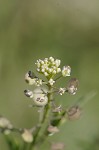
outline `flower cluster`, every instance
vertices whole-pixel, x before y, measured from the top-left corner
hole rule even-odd
[[[37,71],[45,75],[46,77],[51,78],[58,73],[61,72],[61,69],[59,68],[61,61],[58,59],[55,60],[53,57],[48,57],[50,58],[46,58],[43,60],[40,59],[36,61],[38,62],[34,63],[37,65]]]
[[[60,64],[61,66],[61,62],[59,59],[55,59],[52,57],[48,57],[50,58],[46,58],[43,60],[40,59],[35,63],[37,68],[37,74],[41,74],[45,77],[42,79],[31,71],[28,71],[25,75],[25,80],[29,85],[33,85],[33,90],[27,89],[24,90],[24,92],[25,96],[31,99],[33,103],[32,107],[36,106],[38,109],[39,115],[39,119],[38,124],[28,129],[24,127],[25,128],[17,128],[13,126],[9,120],[4,117],[0,116],[0,132],[5,133],[3,134],[8,134],[12,131],[13,132],[18,132],[23,140],[23,143],[20,142],[19,145],[15,143],[13,139],[11,142],[8,138],[9,149],[12,150],[15,146],[15,149],[23,149],[21,150],[28,149],[30,150],[35,149],[39,149],[40,144],[45,141],[46,137],[49,136],[53,136],[51,135],[56,134],[60,131],[58,127],[58,126],[64,123],[65,121],[70,120],[78,120],[81,115],[81,103],[77,102],[76,104],[71,106],[68,108],[64,108],[61,104],[57,106],[55,98],[55,94],[62,96],[64,94],[66,94],[75,95],[77,91],[79,84],[79,83],[78,79],[74,78],[70,78],[69,81],[66,81],[67,84],[63,87],[57,87],[55,83],[61,78],[64,77],[69,77],[71,74],[71,67],[68,65],[64,65],[61,69]],[[57,143],[52,143],[51,150],[63,150],[65,145],[64,144],[64,143],[59,142]],[[25,143],[30,143],[29,145]]]
[[[35,63],[37,68],[37,72],[45,76],[45,80],[40,78],[33,73],[32,71],[28,71],[25,76],[25,81],[30,85],[34,85],[34,86],[33,90],[26,89],[24,90],[24,94],[31,99],[32,99],[33,103],[32,107],[33,106],[39,107],[40,122],[38,128],[41,128],[40,125],[44,124],[44,120],[46,123],[46,119],[48,119],[47,121],[48,123],[46,127],[46,132],[45,130],[46,135],[50,136],[59,132],[58,125],[63,123],[67,120],[66,119],[70,120],[74,120],[79,118],[80,114],[80,110],[79,107],[74,106],[64,110],[61,105],[57,106],[56,106],[54,98],[54,94],[58,94],[61,96],[66,93],[68,93],[72,95],[75,95],[77,91],[79,83],[77,79],[76,78],[72,78],[68,81],[66,86],[57,88],[55,85],[56,81],[61,78],[70,76],[71,72],[71,67],[67,65],[63,66],[61,70],[61,66],[60,68],[61,61],[59,59],[55,59],[52,57],[48,57],[50,58],[46,58],[43,60],[40,59]],[[31,130],[25,129],[24,129],[21,135],[24,141],[27,142],[33,142],[35,141],[35,133],[34,136]],[[61,150],[64,148],[64,144],[62,143],[56,144],[56,143],[52,145],[52,149],[54,150],[58,149],[57,148]],[[39,134],[37,132],[36,136]],[[47,113],[52,112],[49,114]],[[59,74],[58,75],[58,76],[55,75]],[[36,131],[39,132],[38,130]],[[43,117],[42,115],[43,113]]]
[[[57,92],[58,94],[62,95],[67,92],[72,95],[74,95],[76,93],[78,86],[78,80],[75,78],[70,79],[66,87],[61,88],[63,87],[58,88],[58,89],[54,86],[55,82],[56,82],[57,78],[55,79],[55,75],[60,73],[60,76],[58,78],[63,77],[71,76],[70,75],[71,71],[71,67],[67,65],[63,66],[62,70],[60,67],[61,61],[62,60],[56,59],[52,58],[54,57],[48,57],[50,58],[46,58],[43,60],[40,59],[35,63],[37,67],[37,72],[38,72],[44,75],[46,80],[48,81],[45,81],[36,76],[32,71],[28,71],[25,76],[25,80],[29,85],[33,85],[39,88],[35,88],[33,91],[26,89],[25,91],[24,89],[24,94],[28,97],[33,99],[34,105],[39,106],[45,106],[48,102],[48,93],[51,92],[44,89],[45,84],[47,86],[51,86],[53,88],[52,92],[55,93]],[[53,90],[56,88],[57,90]]]

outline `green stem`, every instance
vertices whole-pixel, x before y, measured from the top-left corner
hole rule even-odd
[[[37,143],[39,143],[41,139],[44,135],[45,131],[46,130],[48,125],[50,121],[51,109],[51,102],[53,98],[53,94],[51,93],[52,89],[52,88],[49,84],[49,91],[50,91],[47,96],[48,96],[48,104],[45,106],[43,112],[44,110],[42,118],[39,122],[39,125],[34,136],[34,140],[31,144],[28,150],[33,150],[31,149],[35,150],[33,149],[35,148]]]

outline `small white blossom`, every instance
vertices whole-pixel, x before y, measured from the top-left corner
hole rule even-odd
[[[54,58],[53,57],[49,57],[49,60],[52,62],[54,62]]]
[[[55,82],[52,78],[48,81],[51,86],[55,83]]]
[[[44,61],[41,61],[42,66],[44,63]]]
[[[40,71],[45,72],[45,68],[41,68],[43,69]]]
[[[58,67],[56,72],[58,73],[61,72],[61,69],[59,68]]]
[[[70,76],[71,71],[71,67],[69,66],[64,66],[62,70],[62,73],[63,77]]]
[[[44,61],[46,63],[48,63],[48,58],[45,58]]]
[[[24,129],[23,133],[21,135],[24,141],[30,143],[33,141],[33,136],[31,132],[27,129]]]
[[[37,71],[40,72],[40,68],[37,68]]]
[[[54,71],[51,73],[56,74],[57,73],[56,70],[52,70]]]
[[[58,94],[59,93],[61,95],[63,95],[65,93],[66,89],[67,88],[59,88]]]
[[[46,72],[44,72],[44,75],[46,76],[50,75]]]
[[[36,82],[37,87],[38,86],[41,86],[43,84],[42,79],[38,79]]]
[[[54,70],[51,68],[48,69],[49,73],[50,73]]]
[[[58,68],[60,65],[61,61],[58,59],[55,60],[55,64]]]

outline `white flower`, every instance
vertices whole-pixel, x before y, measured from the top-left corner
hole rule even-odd
[[[52,62],[54,62],[54,58],[53,57],[49,57],[49,60]]]
[[[62,73],[63,77],[70,76],[71,71],[71,67],[69,66],[64,66],[62,70]]]
[[[58,59],[55,60],[55,64],[58,68],[60,65],[61,61]]]
[[[37,79],[36,84],[37,86],[41,86],[43,82],[42,83],[42,79]]]
[[[61,69],[59,68],[57,68],[57,73],[61,72]]]
[[[33,141],[33,136],[31,132],[27,129],[24,129],[23,133],[21,135],[24,141],[30,143]]]
[[[44,61],[46,63],[48,63],[48,58],[45,58]]]
[[[59,88],[58,94],[59,93],[61,95],[63,95],[65,93],[66,89],[67,88]]]
[[[44,75],[46,76],[50,75],[46,72],[44,72]]]
[[[51,73],[56,74],[57,73],[56,70],[52,70],[54,71]]]
[[[52,78],[48,81],[51,86],[55,83],[55,82]]]

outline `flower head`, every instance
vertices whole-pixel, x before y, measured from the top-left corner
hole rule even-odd
[[[55,60],[53,57],[48,57],[50,58],[46,58],[43,60],[40,59],[36,61],[38,62],[34,63],[37,65],[37,71],[43,74],[47,77],[50,77],[48,76],[52,77],[56,74],[60,72],[62,70],[59,68],[61,61],[58,59]]]

